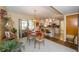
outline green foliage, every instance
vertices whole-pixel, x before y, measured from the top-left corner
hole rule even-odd
[[[18,45],[16,41],[14,40],[6,40],[8,41],[4,41],[4,42],[0,44],[0,51],[3,52],[9,52],[13,50],[14,49],[16,49],[17,45]]]
[[[17,31],[14,27],[12,30],[13,33],[16,33]]]

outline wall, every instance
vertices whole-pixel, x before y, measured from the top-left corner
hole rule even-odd
[[[60,39],[60,40],[65,41],[64,36],[64,28],[65,28],[64,24],[64,20],[62,20],[60,24],[61,24],[60,29],[60,34],[61,32]]]
[[[12,17],[11,18],[14,23],[14,26],[17,30],[17,37],[19,40],[19,19],[27,19],[25,20],[30,19],[33,17],[29,17],[26,15],[13,12],[6,11],[8,12],[8,17]]]

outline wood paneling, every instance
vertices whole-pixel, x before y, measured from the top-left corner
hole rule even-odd
[[[66,33],[69,35],[76,35],[78,32],[78,15],[77,14],[75,15],[66,16]]]

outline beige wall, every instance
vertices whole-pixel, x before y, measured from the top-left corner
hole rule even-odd
[[[6,11],[8,12],[8,17],[11,17],[12,21],[13,19],[14,25],[14,26],[17,30],[17,36],[19,39],[19,19],[27,19],[25,20],[33,18],[26,15],[13,12]]]
[[[19,26],[18,28],[19,25],[18,20],[21,19],[32,19],[32,17],[30,17],[24,14],[21,14],[13,12],[7,11],[8,13],[8,17],[12,17],[10,18],[12,19],[14,23],[14,27],[18,30],[17,33],[18,38],[19,36],[18,32],[19,34]],[[55,23],[59,25],[59,20],[56,20]]]

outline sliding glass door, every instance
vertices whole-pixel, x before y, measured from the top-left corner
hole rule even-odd
[[[23,19],[24,20],[19,20],[19,36],[20,38],[28,36],[26,34],[28,28],[33,31],[35,27],[34,24],[33,20],[29,20]]]

